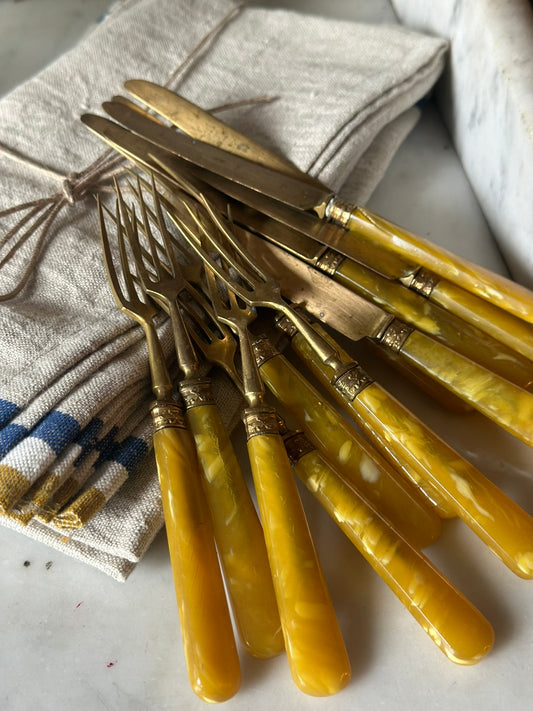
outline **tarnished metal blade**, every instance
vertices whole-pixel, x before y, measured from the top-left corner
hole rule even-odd
[[[383,310],[335,282],[326,275],[281,249],[257,236],[244,231],[239,231],[239,238],[256,261],[280,281],[282,295],[294,303],[300,305],[317,320],[331,327],[351,339],[356,340],[366,337],[376,337],[382,334],[394,317]]]
[[[127,128],[147,139],[156,145],[206,170],[221,176],[301,210],[314,210],[322,217],[326,206],[334,194],[328,189],[311,185],[296,178],[287,176],[242,157],[227,152],[216,147],[191,138],[168,127],[160,125],[121,102],[106,102],[102,105],[107,114]]]
[[[192,138],[201,141],[275,170],[285,175],[293,176],[311,184],[322,187],[320,182],[299,169],[291,163],[270,151],[190,101],[166,88],[146,80],[133,79],[125,82],[124,87],[133,96]]]
[[[244,204],[301,234],[311,238],[322,245],[338,252],[348,258],[366,265],[390,279],[397,279],[411,274],[417,269],[417,265],[412,264],[388,251],[357,239],[350,232],[339,226],[322,220],[312,213],[296,209],[207,170],[194,168],[195,175],[218,191]],[[163,156],[157,155],[156,163],[171,175],[173,171],[179,172],[179,166],[174,165],[172,155]],[[275,237],[275,233],[263,232],[268,237]]]

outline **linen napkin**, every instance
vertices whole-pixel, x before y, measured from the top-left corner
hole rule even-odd
[[[28,279],[18,294],[0,304],[0,333],[4,347],[0,359],[0,522],[95,566],[119,580],[127,578],[163,524],[157,478],[150,450],[151,429],[148,415],[149,382],[145,345],[139,328],[118,310],[109,290],[102,261],[94,199],[84,194],[87,166],[97,166],[106,149],[78,120],[82,112],[99,112],[101,102],[120,92],[126,78],[143,78],[169,86],[205,108],[228,106],[222,117],[230,124],[293,161],[351,200],[365,202],[397,148],[416,120],[416,104],[431,88],[444,66],[446,42],[394,26],[373,26],[328,20],[284,11],[250,8],[225,0],[127,0],[115,6],[107,19],[74,49],[0,101],[0,211],[25,202],[29,211],[41,209],[43,196],[52,195],[49,210],[56,210],[45,233],[34,232],[11,258],[0,257],[0,293],[15,290],[28,263]],[[214,389],[229,428],[234,424],[241,403],[224,377],[216,377]],[[0,233],[14,240],[12,226],[24,211],[0,217]],[[158,327],[166,351],[171,357],[172,339],[165,320]]]

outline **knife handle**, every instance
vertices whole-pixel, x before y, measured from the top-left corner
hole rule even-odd
[[[303,457],[298,450],[298,435],[294,435],[285,442],[290,452],[296,450],[293,467],[297,475],[367,561],[389,587],[444,654],[452,661],[459,664],[475,664],[492,648],[494,636],[492,627],[486,619],[423,554],[414,548],[360,495],[343,480],[316,449],[304,451]]]
[[[508,347],[528,359],[533,361],[533,327],[519,318],[504,311],[497,306],[479,298],[457,285],[445,280],[440,280],[432,287],[429,298],[434,302],[446,310],[452,311],[463,320],[477,327]]]
[[[512,281],[459,257],[444,249],[411,233],[364,208],[358,207],[349,213],[343,205],[333,207],[329,216],[334,221],[340,221],[355,236],[400,256],[410,263],[415,263],[452,282],[486,300],[495,304],[501,309],[508,312],[529,323],[533,323],[533,293]]]
[[[215,545],[210,517],[202,486],[196,452],[190,432],[184,427],[183,411],[176,403],[157,403],[152,412],[155,428],[153,441],[161,492],[163,509],[183,639],[185,657],[191,686],[198,696],[207,702],[220,702],[231,698],[238,690],[241,678],[239,660]]]
[[[215,537],[240,637],[247,651],[255,657],[267,658],[283,652],[284,645],[275,595],[261,524],[230,440],[222,421],[216,404],[209,403],[187,407],[187,419],[194,437],[213,525]],[[179,387],[187,404],[191,393],[189,384],[187,388]],[[206,398],[206,380],[201,390]]]
[[[350,664],[342,636],[314,546],[296,484],[281,436],[265,428],[263,415],[252,408],[243,415],[248,435],[247,447],[279,610],[290,669],[294,682],[303,692],[315,696],[334,695],[347,684],[351,675]],[[274,425],[277,429],[277,419],[270,409],[265,409],[266,415],[274,418]]]
[[[402,469],[411,478],[413,470],[417,472],[417,482],[421,486],[429,484],[431,490],[435,489],[448,508],[465,522],[496,555],[517,575],[524,578],[533,578],[533,519],[521,508],[399,402],[374,381],[351,400],[345,399],[330,381],[331,370],[321,364],[312,350],[301,336],[297,335],[292,340],[292,345],[321,382],[325,385],[348,415],[353,417],[368,437],[377,437],[382,440],[384,450],[408,465]],[[345,354],[339,346],[341,357]]]
[[[318,392],[287,360],[284,356],[265,346],[266,340],[257,339],[254,346],[261,375],[270,390],[305,431],[310,441],[332,461],[347,480],[380,509],[389,520],[417,547],[426,547],[440,535],[441,523],[433,508],[429,506],[427,498],[423,498],[373,447],[366,442],[337,410],[321,396]]]
[[[504,378],[524,388],[531,387],[533,380],[533,327],[449,282],[442,280],[435,284],[418,273],[415,281],[422,293],[418,293],[394,280],[388,279],[356,262],[345,258],[337,264],[333,263],[332,275],[335,280],[355,293],[366,298],[395,316]],[[429,297],[422,296],[424,283],[428,283]]]
[[[412,331],[403,343],[399,350],[409,361],[427,375],[434,378],[456,395],[470,404],[488,418],[530,446],[533,446],[533,394],[500,377],[418,331]]]

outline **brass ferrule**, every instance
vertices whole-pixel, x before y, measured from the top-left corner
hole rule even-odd
[[[243,411],[242,419],[245,427],[247,439],[257,435],[264,435],[279,434],[279,422],[277,414],[273,408],[266,406],[256,408],[248,408]]]
[[[179,390],[185,404],[186,410],[203,405],[214,405],[215,403],[212,392],[210,379],[206,379],[198,378],[198,379],[182,381],[179,386]]]
[[[378,340],[382,344],[394,352],[400,352],[401,349],[406,340],[413,331],[414,329],[408,325],[397,319],[394,319],[389,325]]]
[[[326,207],[325,214],[326,219],[346,229],[355,207],[348,204],[336,197],[333,197]]]
[[[356,396],[366,387],[374,382],[374,379],[366,373],[362,367],[356,363],[348,367],[341,373],[332,379],[331,383],[346,401],[353,401]]]
[[[265,335],[261,335],[253,339],[252,348],[256,362],[259,368],[266,362],[272,358],[280,354],[280,351],[274,346],[269,338]]]
[[[283,315],[278,315],[275,319],[276,326],[291,340],[298,332],[298,330],[294,324],[287,316]]]
[[[316,449],[304,433],[299,431],[289,433],[284,439],[284,442],[289,459],[292,465],[293,464],[297,463],[302,457]]]
[[[150,411],[153,419],[154,431],[169,428],[174,428],[185,429],[186,426],[184,410],[181,404],[170,401],[161,401],[157,400],[153,404]]]
[[[316,263],[316,267],[330,276],[334,276],[341,263],[344,261],[345,257],[344,255],[332,249],[327,249],[319,258]]]
[[[419,268],[415,273],[400,279],[401,282],[410,289],[418,293],[426,298],[430,296],[434,288],[439,281],[439,277],[433,273],[423,268]]]

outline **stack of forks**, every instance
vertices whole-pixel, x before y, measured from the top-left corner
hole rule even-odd
[[[300,690],[315,696],[335,694],[350,681],[350,664],[292,472],[300,478],[448,658],[459,664],[477,663],[494,643],[491,624],[420,551],[439,536],[441,517],[460,516],[509,567],[523,577],[532,577],[528,565],[533,534],[533,520],[366,374],[327,333],[319,329],[281,296],[275,277],[248,256],[237,227],[214,207],[199,187],[178,174],[159,176],[144,167],[144,174],[116,188],[116,210],[98,207],[104,255],[112,290],[119,307],[144,327],[152,372],[154,443],[186,657],[192,689],[207,702],[230,699],[240,685],[240,667],[222,579],[224,578],[239,637],[250,654],[267,658],[285,649],[293,678]],[[253,322],[274,329],[263,307],[274,308],[291,321],[293,343],[318,376],[329,369],[356,368],[362,397],[338,400],[352,420],[380,431],[380,406],[398,423],[391,448],[409,464],[396,468],[379,448],[379,438],[371,444],[274,346],[272,338],[259,333]],[[203,376],[213,363],[223,367],[243,393],[248,455],[259,517]],[[160,309],[170,314],[181,378],[175,392],[152,325]],[[405,451],[415,441],[425,443],[421,450]]]

